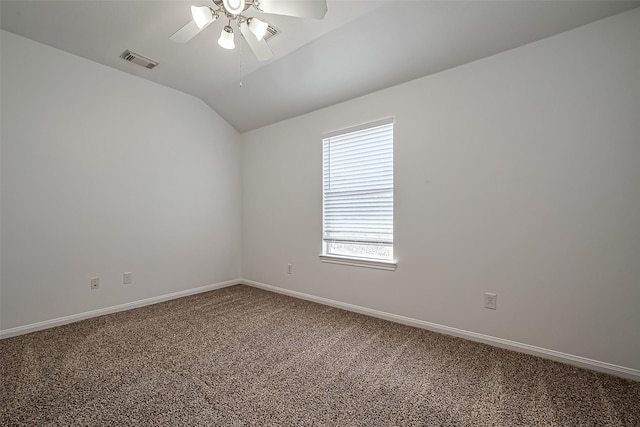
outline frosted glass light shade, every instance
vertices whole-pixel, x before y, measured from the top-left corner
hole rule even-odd
[[[262,40],[263,39],[268,27],[268,23],[262,21],[254,17],[249,20],[249,28],[251,32],[255,35],[258,40]]]
[[[223,5],[224,7],[227,11],[228,12],[233,15],[237,15],[241,13],[244,9],[245,7],[245,0],[223,0]]]
[[[222,47],[226,49],[230,49],[230,50],[235,48],[233,29],[227,24],[221,32],[220,38],[218,40],[218,44]]]
[[[213,14],[213,11],[209,7],[203,6],[199,7],[195,6],[191,6],[191,11],[193,19],[197,26],[201,29],[203,28],[212,22],[218,17]]]

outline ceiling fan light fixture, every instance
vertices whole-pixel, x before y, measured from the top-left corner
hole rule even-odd
[[[248,19],[248,22],[250,31],[255,35],[258,40],[262,40],[264,37],[268,28],[268,23],[262,21],[254,17]]]
[[[223,5],[227,12],[233,15],[237,15],[244,11],[245,7],[245,0],[223,0]]]
[[[235,49],[234,31],[231,26],[234,22],[242,36],[240,43],[244,40],[249,46],[256,59],[260,61],[267,61],[273,57],[273,53],[267,43],[272,37],[280,32],[277,28],[259,18],[242,14],[251,8],[263,13],[277,14],[286,16],[319,19],[323,19],[327,11],[327,0],[210,0],[214,3],[215,8],[207,6],[191,6],[192,19],[185,25],[168,38],[177,43],[186,43],[221,17],[228,21],[218,39],[218,46],[230,50]]]
[[[223,48],[231,50],[235,48],[234,37],[233,30],[231,26],[227,25],[221,32],[220,38],[218,40],[218,44]]]
[[[214,21],[217,17],[213,12],[211,8],[204,6],[196,7],[198,6],[191,6],[191,11],[193,19],[199,29],[202,29],[209,24]]]

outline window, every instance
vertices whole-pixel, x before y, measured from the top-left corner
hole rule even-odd
[[[322,261],[387,269],[395,269],[393,255],[393,119],[387,119],[365,125],[327,134],[323,137],[323,253],[321,257]]]

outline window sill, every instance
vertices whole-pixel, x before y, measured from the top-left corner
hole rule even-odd
[[[318,256],[322,262],[329,263],[361,267],[378,269],[391,271],[395,271],[397,267],[397,263],[395,260],[391,261],[374,260],[370,259],[358,258],[345,257],[333,255],[328,255],[322,254]]]

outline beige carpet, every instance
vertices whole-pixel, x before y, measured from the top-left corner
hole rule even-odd
[[[379,426],[554,426],[640,426],[640,382],[630,381],[336,309],[240,285],[0,341],[1,374],[0,425],[5,426]]]

